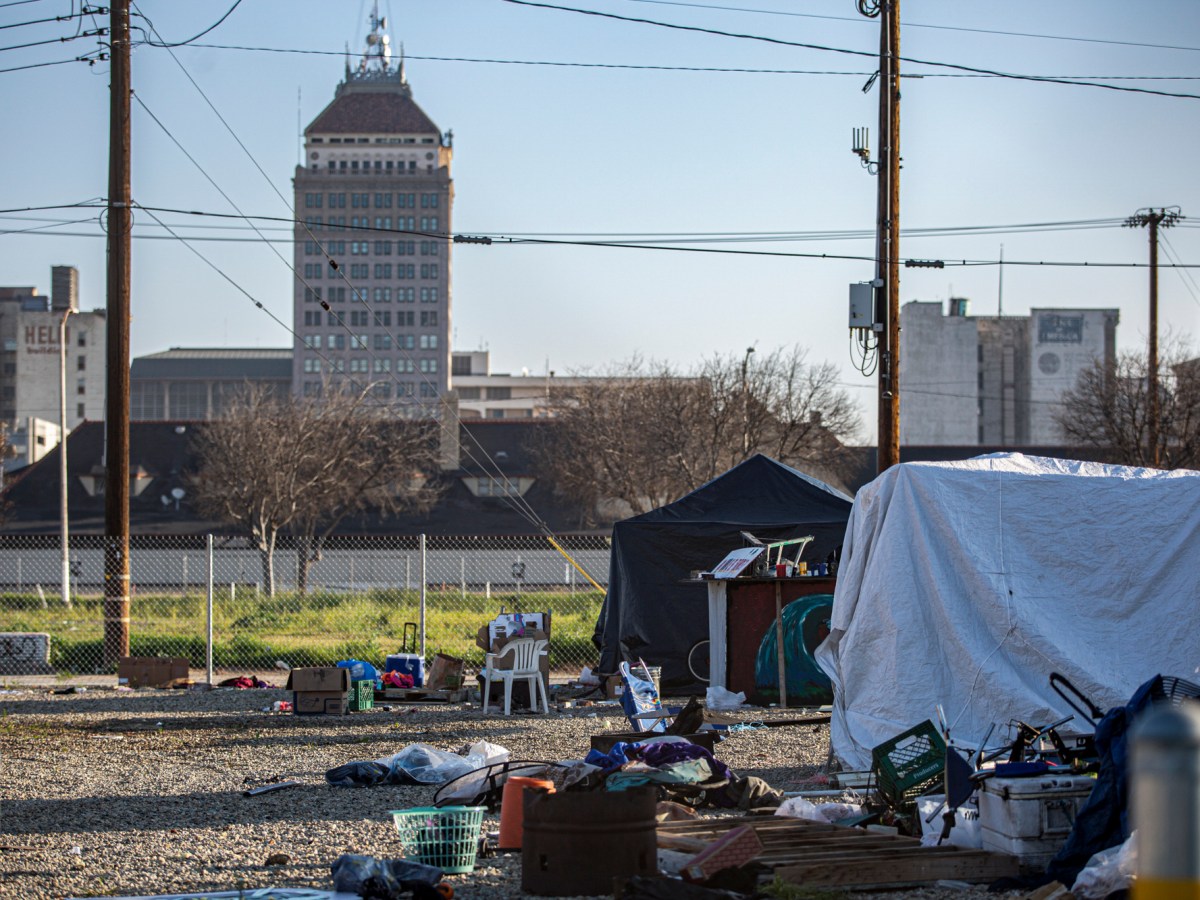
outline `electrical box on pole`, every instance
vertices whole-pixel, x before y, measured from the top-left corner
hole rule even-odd
[[[859,328],[872,329],[875,324],[875,286],[870,282],[854,283],[849,285],[849,328],[854,329]]]

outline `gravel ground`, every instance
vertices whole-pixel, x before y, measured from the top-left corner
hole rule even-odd
[[[592,734],[627,728],[618,706],[568,709],[548,716],[482,714],[478,707],[406,705],[326,719],[263,712],[285,692],[262,690],[196,692],[148,690],[128,692],[90,688],[82,693],[55,696],[44,689],[9,691],[0,700],[0,897],[50,898],[154,894],[278,886],[331,888],[330,865],[343,852],[398,857],[399,839],[387,811],[430,804],[434,788],[389,786],[360,789],[330,788],[324,781],[325,770],[352,760],[381,758],[419,740],[453,752],[481,738],[505,746],[515,758],[553,760],[582,758]],[[758,776],[778,789],[791,790],[822,770],[828,753],[828,727],[794,726],[732,733],[717,753],[737,774]],[[480,860],[475,873],[451,878],[459,899],[521,897],[519,853]],[[875,898],[983,898],[983,888],[935,889],[869,894]],[[250,798],[241,796],[245,787],[277,778],[304,782],[300,787]],[[796,716],[797,710],[762,712],[762,716]],[[485,818],[485,829],[498,830],[498,816]],[[268,859],[283,854],[286,862],[268,865]]]

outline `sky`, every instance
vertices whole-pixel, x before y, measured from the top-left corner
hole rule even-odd
[[[455,233],[548,238],[556,242],[455,246],[453,285],[454,349],[488,349],[496,372],[596,372],[637,355],[686,369],[706,358],[800,345],[814,362],[832,361],[863,414],[862,440],[873,440],[875,381],[855,371],[847,324],[848,284],[873,277],[875,180],[851,151],[852,129],[867,126],[877,148],[878,91],[866,84],[876,65],[879,20],[862,17],[852,0],[562,0],[556,5],[663,23],[649,24],[496,0],[379,0],[394,49],[402,46],[415,99],[442,131],[454,131]],[[1192,163],[1200,138],[1200,10],[1193,0],[980,3],[957,0],[904,0],[900,41],[902,61],[900,214],[903,258],[946,260],[945,269],[900,269],[900,302],[967,297],[973,314],[1026,314],[1031,307],[1119,307],[1118,349],[1140,350],[1148,335],[1148,233],[1119,225],[1140,209],[1175,206],[1194,217],[1163,233],[1159,261],[1200,265],[1200,181]],[[135,47],[133,58],[132,192],[141,206],[288,218],[302,129],[331,101],[344,70],[346,45],[359,54],[369,28],[370,0],[134,0],[134,22],[164,43],[182,42],[226,19],[186,47]],[[101,37],[73,36],[107,24],[107,16],[35,23],[80,12],[75,0],[0,0],[0,172],[0,285],[50,287],[51,265],[77,266],[83,309],[105,306],[105,244],[98,210],[71,208],[106,196],[109,65],[62,61],[97,54]],[[134,357],[175,347],[286,347],[293,343],[290,228],[260,221],[269,245],[245,225],[162,213],[174,237],[141,212],[134,219],[131,346]],[[1160,333],[1167,338],[1200,338],[1200,269],[1160,271]],[[1179,97],[971,74],[930,62],[1195,96]],[[672,249],[579,246],[569,242],[633,239]]]

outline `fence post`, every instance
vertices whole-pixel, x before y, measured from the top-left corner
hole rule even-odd
[[[465,565],[465,557],[460,557],[460,575],[461,595],[461,599],[465,601],[466,597]]]
[[[207,684],[212,685],[214,670],[213,646],[214,580],[214,550],[213,537],[210,532],[206,537],[207,561],[207,585],[206,596],[207,618],[206,665]],[[186,566],[186,555],[184,558]]]
[[[419,538],[420,558],[420,574],[421,578],[420,589],[420,609],[419,613],[420,629],[420,652],[423,659],[425,657],[426,649],[426,588],[427,584],[426,555],[426,535],[422,533]]]

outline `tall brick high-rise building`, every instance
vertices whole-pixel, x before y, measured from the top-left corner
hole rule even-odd
[[[385,21],[375,11],[363,55],[353,69],[349,61],[333,100],[305,129],[304,165],[297,167],[294,182],[296,212],[294,326],[297,336],[293,366],[293,392],[304,397],[319,393],[324,379],[369,385],[381,401],[411,406],[419,413],[436,414],[436,399],[447,390],[450,374],[451,292],[452,132],[444,135],[413,99],[402,61],[392,63]]]

